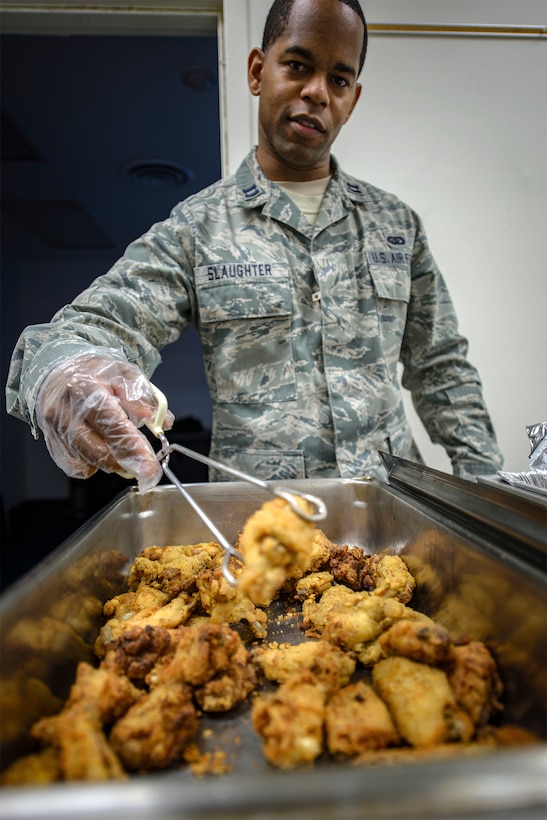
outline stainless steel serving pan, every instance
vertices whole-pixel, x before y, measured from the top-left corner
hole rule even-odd
[[[547,643],[547,610],[541,512],[511,510],[499,525],[500,501],[478,497],[473,483],[446,482],[442,474],[413,472],[405,463],[392,462],[390,484],[369,480],[327,479],[286,482],[287,486],[323,497],[329,514],[321,527],[332,541],[360,546],[369,553],[390,549],[404,556],[419,583],[411,604],[468,638],[484,640],[494,649],[506,687],[506,721],[519,723],[546,739]],[[530,820],[544,816],[546,805],[547,744],[496,751],[480,757],[367,768],[319,761],[310,771],[277,772],[266,763],[250,725],[248,707],[241,707],[232,715],[213,720],[212,750],[223,744],[233,773],[199,780],[185,770],[135,777],[124,783],[62,784],[45,788],[5,788],[0,791],[0,817],[28,819],[96,818],[255,818],[261,820],[280,817],[357,818],[504,818]],[[73,639],[68,600],[108,598],[121,587],[126,566],[144,546],[192,543],[211,540],[205,526],[173,486],[160,486],[143,495],[131,489],[59,547],[57,551],[4,594],[0,602],[3,684],[17,680],[23,688],[30,677],[40,676],[60,698],[65,697],[78,660],[91,656],[91,647],[100,622],[88,614],[84,639]],[[264,491],[239,482],[187,485],[197,500],[228,537],[234,539],[248,516],[270,497]],[[4,762],[25,749],[30,716],[24,712],[1,716],[9,731],[2,732]],[[60,637],[50,653],[46,640],[57,618]],[[279,626],[275,611],[271,619],[272,639],[284,638]],[[535,514],[540,526],[529,526]]]

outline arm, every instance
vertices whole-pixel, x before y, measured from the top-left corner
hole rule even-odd
[[[411,392],[414,405],[433,442],[443,445],[451,459],[455,475],[492,473],[501,468],[502,460],[488,411],[484,401],[480,379],[477,371],[467,358],[467,340],[459,334],[457,320],[452,302],[444,281],[429,250],[423,228],[417,217],[417,233],[412,266],[412,287],[401,357],[404,367],[403,386]]]
[[[58,464],[70,475],[85,477],[99,467],[109,472],[122,466],[120,459],[136,459],[133,465],[146,472],[152,469],[153,452],[136,428],[153,415],[155,403],[145,375],[149,376],[160,361],[159,349],[177,339],[192,314],[192,295],[185,272],[190,269],[188,239],[184,240],[180,221],[173,217],[155,226],[143,237],[130,245],[125,254],[109,272],[56,314],[50,323],[27,328],[20,337],[13,355],[7,386],[7,411],[27,421],[37,437],[39,427],[44,431],[50,452]]]

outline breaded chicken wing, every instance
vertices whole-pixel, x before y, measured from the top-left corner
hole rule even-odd
[[[202,607],[209,616],[211,623],[235,624],[246,621],[254,635],[258,638],[265,638],[267,634],[267,614],[262,610],[257,608],[245,594],[239,588],[229,584],[222,572],[222,567],[214,569],[205,569],[200,572],[197,578],[197,586]]]
[[[371,749],[380,749],[400,743],[400,738],[387,707],[371,686],[362,681],[358,681],[335,692],[327,704],[325,718],[327,745],[330,753],[336,756],[353,757]]]
[[[380,661],[373,668],[373,684],[376,691],[388,707],[398,730],[402,737],[413,747],[427,747],[451,741],[468,741],[473,737],[474,727],[470,718],[458,704],[444,671],[406,658],[393,656]]]
[[[155,688],[141,697],[114,726],[110,735],[110,742],[128,771],[153,770],[165,768],[181,759],[185,748],[197,733],[199,724],[195,708],[192,701],[192,691],[190,686],[175,681],[171,681]]]
[[[378,555],[372,556],[369,563],[370,574],[373,585],[373,594],[387,598],[393,598],[406,605],[411,599],[416,583],[405,562],[397,555],[386,554],[382,556]]]
[[[297,514],[283,498],[275,498],[266,503],[256,512],[248,518],[238,539],[237,546],[244,559],[244,566],[237,579],[238,587],[258,606],[267,606],[272,602],[288,579],[299,577],[311,566],[311,554],[314,535],[314,525]],[[297,499],[304,509],[310,509],[310,505],[304,499]]]
[[[316,598],[323,594],[334,582],[334,577],[330,572],[324,571],[319,571],[307,574],[296,582],[294,592],[295,599],[299,601],[303,601],[307,598]]]
[[[76,679],[70,691],[69,697],[61,712],[53,716],[40,719],[32,726],[32,735],[46,747],[37,759],[33,758],[30,762],[39,772],[45,767],[42,778],[54,777],[59,780],[91,780],[95,781],[125,778],[125,773],[117,756],[109,744],[104,729],[123,714],[142,694],[126,679],[109,670],[97,669],[82,661],[77,668]]]
[[[500,700],[503,693],[503,687],[494,659],[484,643],[473,641],[454,648],[453,667],[449,675],[449,682],[454,692],[457,701],[469,715],[476,727],[485,725],[502,707]]]
[[[32,733],[34,737],[57,751],[61,780],[101,780],[125,778],[125,773],[117,756],[107,741],[104,729],[126,712],[128,708],[140,698],[141,694],[127,679],[119,676],[110,670],[96,669],[85,663],[79,663],[77,670],[76,679],[64,708],[58,715],[40,720],[33,726]]]
[[[308,670],[291,677],[274,692],[257,697],[252,706],[252,723],[255,730],[262,739],[264,755],[271,764],[282,769],[293,769],[313,762],[323,752],[323,729],[327,691],[325,687],[317,681]]]
[[[379,596],[365,591],[354,592],[344,585],[332,585],[322,596],[318,602],[308,598],[302,605],[302,609],[306,634],[320,637],[329,642],[357,654],[362,662],[366,663],[366,651],[371,643],[375,641],[381,633],[390,627],[396,621],[402,618],[413,619],[421,616],[393,598]],[[360,654],[365,653],[362,660]]]
[[[116,641],[125,632],[136,627],[144,628],[147,624],[154,627],[160,626],[166,629],[172,629],[186,622],[196,607],[198,602],[197,596],[182,592],[176,597],[170,600],[161,591],[139,586],[138,591],[124,593],[111,600],[105,607],[106,614],[112,613],[113,615],[102,628],[95,644],[95,652],[98,658],[103,658],[107,649],[111,643]],[[150,605],[139,608],[140,604],[146,604]]]
[[[111,670],[99,667],[95,668],[84,662],[78,665],[76,672],[76,677],[71,689],[63,711],[68,710],[76,706],[81,706],[90,714],[94,715],[100,724],[109,725],[126,712],[129,707],[141,696],[141,692],[125,677],[119,675]],[[56,733],[55,724],[59,715],[44,719],[37,725],[42,727],[35,736],[50,742],[47,727],[52,726]]]
[[[129,589],[135,590],[141,585],[161,590],[170,598],[177,596],[182,592],[194,592],[196,588],[196,578],[201,569],[217,567],[222,561],[223,553],[221,546],[215,542],[203,542],[195,545],[183,546],[150,547],[143,549],[133,562],[128,582]]]
[[[82,703],[75,703],[53,718],[46,718],[34,726],[33,733],[36,737],[49,743],[57,751],[61,779],[69,781],[75,780],[98,781],[113,779],[123,779],[127,776],[116,754],[108,742],[97,713]]]
[[[367,554],[360,547],[352,547],[345,545],[332,545],[327,563],[327,569],[334,576],[335,582],[347,586],[354,591],[371,590],[375,585],[370,573],[370,562],[373,556]]]
[[[311,545],[309,566],[306,569],[300,568],[295,569],[291,576],[291,580],[298,580],[304,576],[304,574],[313,573],[325,569],[329,557],[336,546],[325,534],[321,529],[315,528],[313,532],[313,536]]]
[[[434,666],[448,664],[454,657],[454,646],[450,635],[444,627],[435,623],[421,620],[414,621],[403,619],[393,624],[390,628],[379,637],[378,642],[384,656],[397,655],[406,657],[412,660]]]
[[[178,640],[173,656],[165,663],[159,663],[148,676],[148,682],[151,688],[174,681],[189,684],[194,687],[194,696],[204,711],[227,711],[245,699],[256,685],[256,672],[249,660],[249,654],[239,635],[226,624],[214,624],[207,622],[191,627],[181,627],[178,631]]]
[[[109,669],[120,675],[125,675],[132,681],[139,685],[143,684],[147,676],[160,659],[170,651],[172,646],[172,633],[163,627],[147,624],[143,627],[137,626],[126,630],[108,644],[105,655],[100,667],[104,669]]]
[[[319,681],[330,691],[346,685],[355,670],[356,662],[346,653],[337,647],[324,641],[307,641],[299,644],[264,647],[259,647],[251,653],[252,660],[260,668],[267,679],[281,683],[305,670],[310,672],[315,680]]]

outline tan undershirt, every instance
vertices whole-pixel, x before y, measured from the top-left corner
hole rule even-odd
[[[296,182],[282,181],[276,182],[287,194],[295,203],[312,224],[314,226],[320,210],[323,197],[331,177],[327,177],[307,182]]]

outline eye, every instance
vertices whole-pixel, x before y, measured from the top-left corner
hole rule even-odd
[[[332,80],[333,84],[340,88],[349,87],[350,83],[349,82],[345,77],[341,76],[334,76],[330,79]]]
[[[292,60],[287,63],[290,69],[296,72],[302,73],[308,71],[307,66],[303,63],[296,60]]]

